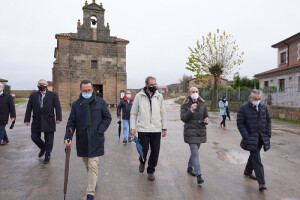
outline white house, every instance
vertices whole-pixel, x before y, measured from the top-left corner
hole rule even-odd
[[[272,103],[284,106],[300,107],[300,32],[284,40],[271,46],[278,49],[278,53],[277,55],[278,59],[278,63],[277,68],[253,75],[260,80],[260,88],[262,89],[273,86],[277,88],[278,92],[272,94]],[[263,99],[264,100],[267,98],[264,94]]]

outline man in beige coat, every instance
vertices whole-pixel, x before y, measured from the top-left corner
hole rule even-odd
[[[130,115],[130,120],[131,132],[134,136],[137,130],[138,134],[138,137],[142,146],[144,156],[139,158],[140,162],[139,171],[143,174],[145,167],[145,163],[147,159],[147,155],[149,148],[149,143],[151,150],[150,157],[149,157],[147,170],[148,176],[148,180],[153,181],[155,180],[154,172],[157,165],[160,148],[160,144],[161,136],[164,137],[167,135],[166,120],[166,116],[163,98],[161,94],[157,91],[156,84],[156,79],[150,76],[145,79],[145,87],[136,95],[135,100],[132,107]]]

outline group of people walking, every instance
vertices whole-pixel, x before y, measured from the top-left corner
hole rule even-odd
[[[138,135],[139,141],[142,147],[143,157],[139,157],[139,165],[138,169],[140,173],[147,171],[149,181],[155,181],[155,172],[159,157],[161,137],[167,137],[167,131],[166,114],[163,97],[158,91],[155,77],[150,76],[145,79],[145,87],[133,98],[129,90],[121,100],[118,106],[117,113],[117,117],[123,120],[123,143],[131,142],[131,135]],[[68,119],[64,141],[66,146],[70,146],[73,138],[68,138],[68,130],[71,129],[76,133],[76,144],[77,156],[82,158],[88,174],[88,184],[86,192],[87,200],[93,200],[98,179],[99,156],[104,155],[105,132],[111,123],[112,118],[105,101],[94,92],[93,83],[87,79],[80,82],[80,93],[78,99],[72,103],[71,111]],[[237,126],[242,136],[241,147],[245,150],[250,151],[250,155],[244,173],[245,176],[258,181],[259,185],[259,190],[265,190],[264,168],[261,162],[260,151],[263,146],[265,151],[270,150],[271,126],[271,122],[267,108],[264,104],[260,103],[261,95],[258,90],[253,90],[250,95],[248,103],[240,107],[237,116]],[[32,115],[31,132],[31,139],[38,146],[40,150],[38,157],[45,156],[44,163],[49,163],[56,129],[56,125],[62,121],[61,107],[57,93],[47,90],[47,82],[42,79],[38,81],[38,91],[31,94],[27,106],[24,122],[29,127]],[[197,178],[196,183],[201,185],[204,181],[200,165],[199,156],[199,150],[201,145],[207,141],[207,131],[206,127],[209,123],[207,107],[205,101],[199,96],[197,87],[192,87],[180,108],[180,117],[184,124],[183,134],[184,142],[188,144],[190,149],[190,155],[187,162],[187,173]],[[0,83],[0,143],[9,143],[5,131],[5,129],[10,114],[11,120],[16,118],[15,110],[11,95],[3,92],[4,86]],[[220,108],[220,114],[223,118],[221,125],[225,128],[225,120],[227,115],[222,110],[228,108],[228,103],[224,96],[219,104]],[[44,142],[41,138],[41,132],[44,132]],[[150,145],[150,155],[148,155]]]

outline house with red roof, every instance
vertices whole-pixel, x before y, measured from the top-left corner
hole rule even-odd
[[[276,68],[263,72],[253,75],[260,80],[260,88],[262,89],[273,86],[277,88],[279,92],[272,95],[272,102],[280,105],[300,107],[300,32],[271,46],[278,49],[277,57],[278,63]]]

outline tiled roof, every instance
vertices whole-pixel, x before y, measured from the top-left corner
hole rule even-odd
[[[47,85],[50,87],[54,86],[53,85],[53,82],[51,81],[47,81]]]
[[[213,75],[206,74],[208,75],[203,75],[203,78],[206,78],[213,77]],[[195,78],[190,78],[189,81],[195,80],[198,78],[193,77]],[[220,77],[221,80],[228,81],[227,79]]]
[[[273,73],[287,70],[299,68],[300,70],[300,65],[298,64],[295,65],[287,66],[279,68],[272,69],[258,74],[255,74],[254,77],[257,77]]]
[[[290,43],[296,40],[300,39],[300,32],[284,40],[273,45],[271,46],[274,48],[278,48],[285,45]]]

